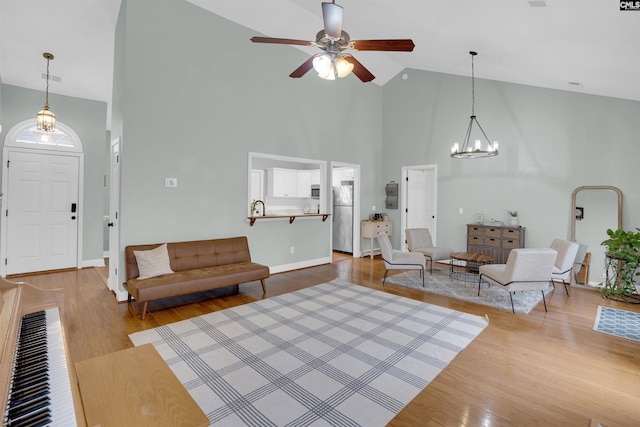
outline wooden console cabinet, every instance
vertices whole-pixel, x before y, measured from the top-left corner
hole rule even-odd
[[[374,255],[374,244],[373,242],[377,235],[382,232],[386,233],[388,236],[392,236],[392,229],[393,229],[391,221],[385,221],[363,220],[361,224],[362,226],[361,230],[361,234],[362,238],[370,238],[370,249],[367,251],[363,249],[363,256],[365,256],[365,252],[368,252],[371,259],[373,259]]]
[[[524,248],[525,244],[525,227],[498,226],[479,224],[467,224],[467,252],[474,252],[493,256],[496,264],[505,264],[511,249],[518,248]]]

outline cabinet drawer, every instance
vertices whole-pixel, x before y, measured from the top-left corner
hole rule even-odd
[[[487,227],[479,226],[469,226],[468,229],[468,235],[476,235],[476,236],[485,234],[485,228]]]
[[[474,236],[470,235],[469,237],[468,235],[468,245],[484,245],[484,237],[482,236]]]
[[[502,237],[504,238],[520,240],[520,230],[518,229],[503,229],[502,232]]]
[[[519,240],[507,239],[502,239],[502,248],[509,249],[519,248],[520,247],[520,243]]]
[[[487,246],[496,247],[500,247],[502,242],[500,238],[490,237],[485,237],[484,240],[484,244]]]
[[[498,238],[502,237],[501,236],[501,228],[487,227],[485,231],[485,235],[488,236]]]

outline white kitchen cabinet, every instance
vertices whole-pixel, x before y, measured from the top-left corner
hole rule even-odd
[[[298,171],[297,176],[297,197],[307,198],[311,198],[311,171]]]
[[[273,197],[311,198],[311,181],[312,171],[308,170],[300,170],[280,168],[270,168],[268,171],[268,196]]]
[[[297,197],[298,187],[297,180],[298,182],[298,171],[293,169],[271,168],[268,171],[268,195],[271,197]]]
[[[310,183],[312,185],[319,185],[321,184],[320,179],[320,170],[311,170],[310,173],[311,180]]]

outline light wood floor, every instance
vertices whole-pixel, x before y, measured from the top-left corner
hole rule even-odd
[[[478,315],[488,315],[490,324],[463,352],[392,421],[391,426],[586,426],[596,419],[607,427],[640,425],[640,343],[613,337],[592,331],[597,306],[602,305],[640,312],[640,306],[602,299],[597,292],[574,288],[568,298],[561,286],[547,299],[549,313],[540,305],[527,315],[520,315],[393,285],[383,288],[381,283],[384,267],[380,259],[356,259],[340,255],[331,264],[274,275],[267,280],[267,297],[289,292],[328,281],[338,277],[364,286]],[[117,303],[112,293],[106,289],[106,268],[89,268],[80,270],[29,276],[22,279],[39,286],[65,289],[65,321],[74,362],[131,347],[128,334],[263,298],[259,282],[240,285],[240,294],[218,291],[149,304],[150,313],[144,322],[136,318],[125,303]]]

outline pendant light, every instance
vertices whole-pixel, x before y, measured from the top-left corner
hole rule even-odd
[[[55,129],[55,114],[49,110],[48,100],[49,80],[49,62],[54,59],[54,55],[50,53],[46,52],[42,56],[47,60],[46,79],[46,87],[45,104],[42,110],[37,113],[37,129],[42,131],[49,132],[53,132]]]
[[[474,74],[474,57],[478,53],[470,50],[472,69],[472,108],[470,120],[463,144],[461,147],[457,141],[452,145],[450,157],[455,158],[466,159],[473,158],[493,157],[498,155],[498,143],[495,141],[491,142],[479,123],[475,114],[475,97]],[[483,142],[482,140],[478,139],[472,144],[470,140],[474,121],[487,142]],[[484,144],[486,148],[482,149]]]

